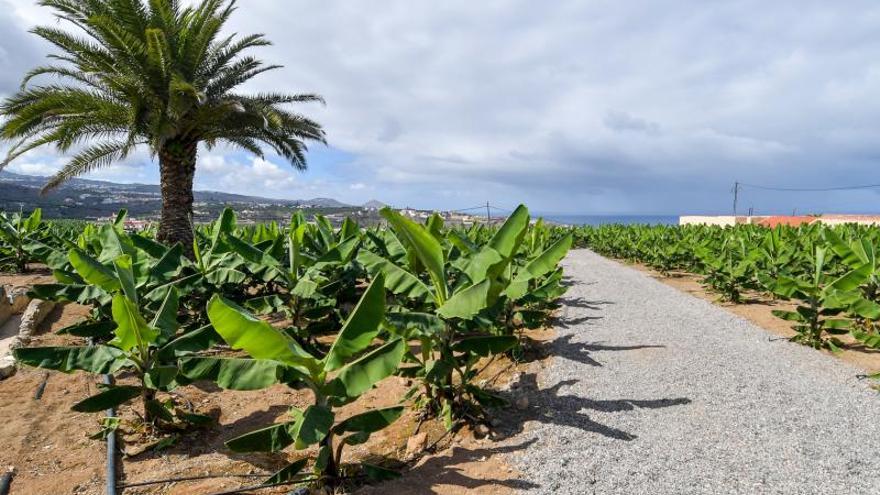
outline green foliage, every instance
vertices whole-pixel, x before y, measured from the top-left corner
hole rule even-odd
[[[45,145],[54,145],[62,154],[73,151],[71,160],[45,185],[48,190],[71,178],[125,159],[139,146],[147,146],[153,155],[180,156],[194,144],[203,143],[210,148],[222,143],[262,157],[263,144],[298,168],[305,168],[305,141],[325,139],[320,125],[285,108],[291,103],[322,102],[319,96],[307,94],[292,95],[269,93],[245,95],[235,89],[260,74],[277,68],[245,54],[250,50],[271,44],[261,34],[225,37],[221,34],[235,9],[232,0],[205,0],[189,7],[175,0],[42,0],[41,4],[52,9],[58,18],[77,28],[72,32],[53,26],[35,27],[32,32],[57,49],[50,64],[35,68],[24,77],[21,90],[5,100],[0,109],[5,118],[0,135],[13,143],[1,168],[29,151]],[[35,79],[54,77],[59,83],[34,85]]]
[[[779,226],[772,229],[754,225],[738,225],[734,227],[692,226],[620,226],[584,227],[575,230],[579,243],[605,255],[643,263],[665,273],[675,270],[703,275],[704,284],[727,301],[742,302],[742,294],[751,292],[796,302],[796,311],[774,311],[774,315],[791,322],[796,334],[792,340],[814,347],[839,351],[842,345],[841,335],[848,334],[868,348],[880,348],[880,272],[876,254],[880,238],[880,228],[854,225],[831,227],[816,223],[795,227]]]
[[[513,334],[515,326],[509,315],[532,305],[537,307],[551,299],[526,301],[531,289],[548,282],[547,275],[555,270],[571,245],[572,237],[565,235],[546,246],[548,237],[534,235],[529,244],[524,243],[529,225],[529,212],[520,205],[501,227],[494,231],[475,229],[444,232],[436,216],[422,226],[387,208],[381,212],[391,227],[377,243],[381,252],[362,251],[358,258],[371,273],[380,273],[395,282],[391,292],[397,295],[400,303],[416,313],[416,317],[392,316],[386,320],[393,332],[408,339],[418,339],[421,347],[420,355],[409,354],[406,360],[417,366],[415,376],[421,380],[419,403],[430,413],[443,416],[449,429],[462,420],[485,417],[489,394],[473,383],[479,371],[476,367],[479,359],[512,351],[521,343]],[[548,290],[549,298],[556,299],[556,293]]]
[[[449,429],[466,422],[488,422],[491,409],[505,405],[503,399],[475,384],[482,366],[503,354],[521,357],[525,330],[545,325],[565,290],[560,263],[574,242],[571,232],[531,222],[527,208],[520,206],[503,225],[448,228],[437,214],[421,225],[389,209],[382,212],[389,226],[363,229],[349,218],[335,228],[326,217],[294,215],[289,224],[239,225],[232,210],[225,210],[215,222],[196,227],[190,260],[180,244],[169,247],[156,242],[156,232],[126,233],[124,211],[112,222],[63,229],[47,224],[48,234],[31,250],[34,259],[51,267],[57,282],[33,287],[33,296],[92,306],[91,319],[59,331],[73,338],[91,339],[95,346],[20,349],[17,354],[25,364],[66,372],[81,371],[137,378],[107,388],[75,406],[78,411],[91,412],[141,399],[147,421],[166,428],[205,420],[168,399],[182,394],[178,386],[205,379],[231,391],[256,390],[278,385],[311,390],[315,400],[305,408],[291,407],[287,420],[229,440],[226,447],[237,452],[315,448],[315,457],[299,460],[276,473],[266,482],[303,480],[307,467],[324,483],[335,485],[352,471],[340,470],[345,446],[359,445],[400,417],[409,405],[445,421]],[[416,380],[412,390],[397,404],[343,419],[337,416],[339,407],[352,403],[393,373]],[[383,480],[395,473],[381,466],[362,464],[359,473]]]
[[[149,424],[172,423],[178,418],[190,422],[198,416],[176,408],[173,402],[157,402],[156,391],[171,391],[186,380],[179,372],[177,358],[210,347],[214,341],[205,329],[181,334],[177,318],[179,294],[176,288],[170,287],[164,291],[164,297],[148,321],[143,309],[139,304],[140,299],[135,283],[137,278],[131,254],[121,254],[112,261],[112,268],[78,250],[71,250],[70,259],[84,279],[101,287],[111,299],[110,308],[113,324],[111,341],[89,347],[58,347],[24,348],[15,350],[15,358],[23,364],[67,373],[78,371],[100,374],[126,373],[135,376],[138,382],[136,386],[110,386],[99,393],[74,405],[73,410],[81,412],[96,412],[115,407],[141,396],[145,422]]]
[[[314,393],[314,403],[304,409],[290,408],[291,420],[243,435],[227,442],[227,447],[236,452],[264,451],[275,452],[292,445],[299,451],[313,445],[320,445],[314,471],[333,485],[338,482],[343,445],[362,443],[373,433],[385,427],[400,416],[403,407],[369,411],[337,423],[334,409],[354,401],[380,381],[395,372],[406,350],[406,343],[400,338],[391,339],[384,344],[373,347],[373,341],[379,334],[385,311],[384,279],[380,275],[372,282],[338,334],[328,353],[321,358],[306,351],[290,336],[251,315],[233,303],[216,295],[209,304],[208,314],[214,328],[233,349],[243,350],[256,363],[264,363],[269,368],[280,366],[287,368],[286,372],[276,375],[290,385],[302,383]],[[339,447],[334,449],[334,437],[340,437]],[[267,381],[260,381],[258,385],[269,385]]]
[[[27,272],[28,264],[34,261],[35,257],[32,251],[38,248],[40,242],[49,236],[48,228],[42,221],[42,210],[38,208],[26,217],[20,212],[9,215],[0,211],[0,271],[7,271],[14,270],[18,272]]]

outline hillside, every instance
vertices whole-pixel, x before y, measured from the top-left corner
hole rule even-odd
[[[373,209],[380,209],[386,206],[388,206],[387,204],[380,201],[374,199],[367,202],[362,205],[364,208]]]
[[[110,216],[122,208],[127,208],[132,216],[140,218],[157,218],[161,207],[161,196],[159,185],[137,184],[124,184],[84,179],[74,179],[44,196],[40,196],[39,191],[47,179],[43,177],[21,175],[8,172],[0,172],[0,210],[31,210],[37,207],[42,208],[46,218],[81,218],[90,219]],[[312,211],[340,212],[358,208],[330,198],[319,198],[296,200],[273,199],[214,191],[195,191],[195,215],[197,220],[208,220],[216,217],[223,207],[230,206],[239,211],[242,217],[257,220],[265,220],[285,218],[295,209],[306,209]]]

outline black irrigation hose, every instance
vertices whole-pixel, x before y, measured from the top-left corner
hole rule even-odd
[[[106,491],[107,495],[116,495],[116,441],[117,439],[115,429],[110,429],[107,434],[106,486]],[[108,386],[112,385],[112,380],[110,374],[101,375],[103,384]],[[113,408],[109,408],[106,412],[108,418],[115,417],[115,412]]]
[[[8,495],[10,492],[11,485],[14,475],[14,470],[9,470],[0,477],[0,495]]]
[[[224,474],[206,475],[182,477],[129,483],[117,485],[117,489],[121,489],[171,483],[190,481],[196,481],[212,479],[229,478],[261,478],[271,476],[271,472],[266,474]]]
[[[116,472],[116,458],[117,438],[115,429],[108,429],[106,440],[107,453],[106,464],[106,495],[117,495],[116,481],[117,477]],[[106,374],[101,375],[102,383],[107,386],[113,385],[112,375]],[[113,408],[108,408],[106,412],[107,419],[115,417],[115,412]],[[88,342],[89,347],[95,345],[94,338],[89,337]]]
[[[49,373],[44,373],[43,379],[36,389],[34,396],[34,400],[39,401],[43,395],[49,379]]]
[[[197,481],[212,479],[233,478],[260,478],[269,476],[272,474],[216,474],[214,475],[206,475],[182,477],[148,481],[129,483],[117,485],[117,489],[121,489],[180,482]],[[254,491],[288,485],[304,483],[321,479],[320,477],[314,477],[269,484],[254,485],[247,487],[240,488],[230,491],[221,492],[210,494],[213,495],[230,495],[237,494],[247,491]],[[425,451],[431,451],[451,433],[451,431],[447,431],[431,445],[425,448]],[[421,458],[417,458],[403,464],[408,466],[413,464]],[[353,479],[362,478],[363,476],[342,477],[341,479]],[[460,426],[459,422],[454,426]]]

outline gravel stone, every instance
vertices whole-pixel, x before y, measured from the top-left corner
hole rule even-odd
[[[564,297],[552,364],[531,380],[541,387],[531,398],[536,414],[529,418],[534,421],[516,441],[527,440],[511,459],[524,475],[520,488],[531,493],[583,494],[880,494],[880,395],[858,376],[865,372],[812,349],[782,340],[770,341],[770,333],[707,302],[673,289],[639,272],[585,250],[575,250],[563,261],[570,290]]]

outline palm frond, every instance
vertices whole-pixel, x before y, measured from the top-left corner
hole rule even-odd
[[[52,10],[63,26],[34,28],[32,32],[54,46],[53,63],[34,68],[24,76],[20,90],[0,103],[0,136],[13,144],[0,167],[41,146],[53,146],[62,153],[80,149],[46,187],[51,188],[70,178],[123,159],[137,146],[147,145],[152,156],[157,156],[170,142],[194,150],[199,142],[211,146],[221,142],[261,157],[269,150],[287,159],[295,168],[306,168],[307,141],[325,142],[325,132],[318,123],[289,109],[289,105],[324,101],[319,95],[271,93],[240,95],[234,90],[264,72],[279,69],[247,54],[248,50],[271,44],[262,34],[221,36],[236,6],[235,0],[202,0],[194,5],[178,0],[39,0],[39,4]],[[57,78],[59,84],[43,84],[43,78]]]
[[[71,178],[111,165],[115,162],[126,158],[133,148],[132,144],[127,141],[109,141],[93,145],[75,155],[61,170],[51,177],[40,193],[45,194]]]

